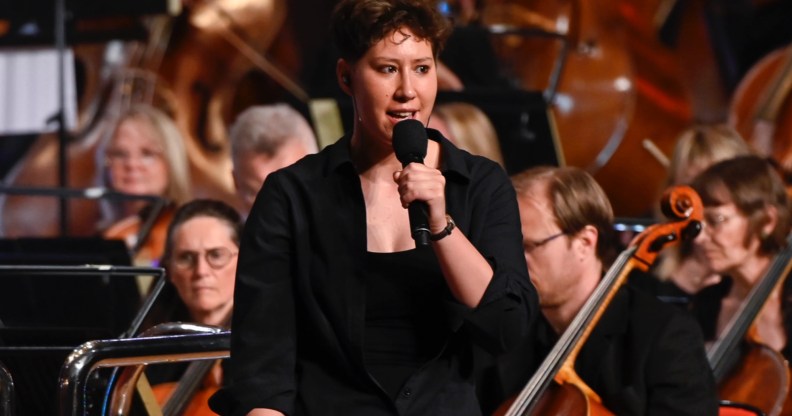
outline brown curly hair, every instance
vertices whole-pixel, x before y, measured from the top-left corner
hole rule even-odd
[[[341,0],[334,9],[331,26],[335,42],[343,59],[354,62],[360,59],[371,47],[389,34],[402,28],[407,28],[420,39],[427,40],[431,43],[434,56],[438,56],[451,32],[451,25],[438,11],[431,0]]]

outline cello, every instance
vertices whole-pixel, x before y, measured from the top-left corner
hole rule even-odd
[[[667,223],[653,225],[636,237],[630,247],[621,253],[540,366],[513,402],[504,404],[494,415],[520,416],[527,414],[577,414],[608,415],[613,414],[603,406],[600,397],[585,384],[575,371],[575,362],[578,354],[617,291],[626,281],[628,275],[632,269],[647,270],[664,247],[695,237],[701,229],[703,207],[700,199],[692,187],[680,186],[666,190],[662,203],[664,213],[673,220]],[[504,412],[505,405],[510,405]]]
[[[724,329],[722,335],[712,344],[707,353],[722,399],[749,404],[758,408],[770,416],[780,414],[790,387],[790,372],[786,361],[782,355],[764,344],[755,334],[750,331],[751,326],[767,300],[775,290],[780,290],[786,277],[792,269],[792,234],[787,239],[787,246],[776,255],[764,277],[753,287],[733,318]],[[735,359],[744,340],[748,344],[735,364]]]

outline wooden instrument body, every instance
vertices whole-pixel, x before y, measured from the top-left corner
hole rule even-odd
[[[767,270],[751,289],[732,318],[724,328],[719,336],[707,351],[708,358],[720,390],[722,399],[750,405],[759,409],[768,415],[780,415],[790,391],[790,371],[786,359],[778,352],[764,344],[752,327],[758,315],[774,292],[782,289],[785,280],[792,269],[792,234],[786,239],[786,247],[774,257]],[[734,363],[730,357],[739,357]],[[741,346],[747,344],[747,348],[740,350]]]
[[[653,152],[647,149],[647,139],[665,155],[671,154],[677,135],[695,121],[714,121],[726,118],[727,94],[723,87],[707,29],[704,3],[699,1],[687,2],[679,23],[678,43],[671,45],[660,40],[662,10],[672,1],[609,0],[594,2],[575,0],[501,0],[487,2],[483,14],[485,24],[543,32],[541,36],[498,35],[492,39],[504,69],[523,89],[548,91],[553,88],[554,71],[558,71],[557,92],[548,97],[565,163],[587,169],[605,189],[618,216],[645,216],[660,193],[666,176],[666,168]],[[626,171],[640,176],[642,181],[624,181]]]
[[[77,131],[70,132],[70,140],[66,150],[68,171],[67,188],[87,188],[96,185],[98,172],[97,146],[113,127],[114,117],[132,103],[142,101],[160,108],[173,117],[185,138],[194,196],[218,198],[234,205],[239,205],[234,189],[226,130],[239,108],[238,98],[251,93],[238,90],[244,76],[259,70],[251,59],[262,58],[258,54],[268,50],[281,31],[288,8],[285,0],[208,0],[192,2],[182,15],[174,18],[160,17],[149,21],[149,42],[131,42],[124,47],[124,59],[112,64],[102,61],[108,45],[79,46],[76,52],[86,73],[85,89],[80,97],[80,124]],[[9,196],[0,201],[1,234],[9,237],[28,236],[57,236],[60,232],[58,202],[56,198]],[[7,176],[5,185],[17,187],[58,187],[58,140],[55,134],[41,135]],[[96,235],[100,215],[96,201],[69,200],[68,233],[74,236]]]
[[[719,384],[719,392],[721,399],[739,403],[746,403],[764,411],[768,415],[779,415],[787,397],[786,393],[789,389],[790,372],[786,361],[781,354],[762,344],[750,344],[738,364],[724,381]]]
[[[792,115],[792,46],[772,52],[755,64],[743,78],[733,96],[729,117],[730,124],[763,155],[773,158],[780,163],[788,183],[792,175]]]
[[[597,401],[591,400],[581,388],[577,385],[568,383],[560,384],[555,383],[548,387],[547,392],[539,401],[534,412],[537,415],[548,415],[571,416],[575,415],[584,416],[609,416],[613,414],[605,408]],[[508,400],[493,413],[493,416],[501,416],[506,415],[509,408],[513,403],[513,400]]]

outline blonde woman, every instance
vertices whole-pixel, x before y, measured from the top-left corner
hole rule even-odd
[[[128,195],[147,196],[157,196],[166,200],[168,208],[162,211],[144,245],[138,243],[141,225],[147,218],[150,205],[147,200],[123,199],[107,199],[103,201],[102,210],[103,217],[100,227],[105,238],[115,238],[124,239],[130,248],[139,248],[135,254],[136,263],[147,263],[162,256],[166,228],[174,208],[190,199],[190,180],[184,140],[176,125],[165,113],[151,106],[138,104],[124,112],[106,142],[102,145],[98,154],[101,168],[100,184],[111,190]]]

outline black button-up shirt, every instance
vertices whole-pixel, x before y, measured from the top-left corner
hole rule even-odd
[[[434,130],[429,130],[430,139],[441,143],[441,169],[446,179],[446,207],[459,229],[491,264],[495,274],[478,307],[471,309],[454,300],[440,299],[448,316],[450,335],[441,353],[408,379],[395,399],[388,397],[366,370],[363,359],[365,297],[366,209],[360,182],[349,155],[349,137],[268,177],[249,215],[242,238],[238,264],[232,332],[232,356],[226,381],[230,384],[212,399],[212,407],[224,414],[242,415],[257,407],[277,409],[289,415],[480,415],[472,378],[471,341],[497,353],[518,342],[537,310],[536,294],[528,278],[515,193],[504,171],[493,162],[458,149]]]

